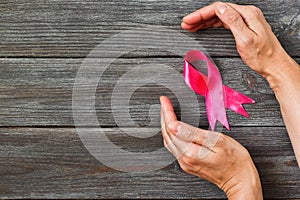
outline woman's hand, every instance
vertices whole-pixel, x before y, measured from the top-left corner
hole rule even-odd
[[[280,66],[284,66],[287,62],[290,63],[292,59],[290,57],[285,51],[272,31],[270,26],[265,19],[260,9],[254,6],[244,6],[228,3],[217,2],[200,9],[184,17],[181,25],[183,29],[193,32],[202,29],[213,27],[219,27],[223,26],[228,29],[231,30],[235,38],[237,49],[241,57],[246,64],[254,70],[266,78],[275,71],[277,71]]]
[[[177,158],[182,169],[186,172],[197,176],[207,180],[215,184],[225,192],[229,199],[262,199],[262,192],[259,177],[255,166],[247,150],[235,140],[223,134],[206,130],[199,129],[179,121],[177,121],[171,102],[167,97],[161,97],[161,119],[162,133],[164,140],[165,147]]]

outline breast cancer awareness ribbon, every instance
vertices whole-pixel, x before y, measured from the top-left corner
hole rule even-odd
[[[184,61],[184,79],[187,85],[195,92],[205,97],[206,99],[206,107],[208,120],[211,130],[215,130],[215,126],[217,121],[218,121],[229,130],[230,130],[225,108],[227,108],[237,113],[246,117],[249,117],[249,115],[241,104],[252,104],[256,102],[254,100],[242,94],[227,86],[223,85],[221,76],[218,69],[214,63],[201,51],[197,50],[190,50],[186,55]],[[207,64],[207,76],[202,73],[195,68],[199,67],[199,61],[205,61]]]

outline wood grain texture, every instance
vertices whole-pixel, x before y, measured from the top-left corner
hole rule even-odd
[[[0,59],[0,96],[2,100],[0,102],[0,122],[1,126],[74,126],[72,111],[72,92],[77,72],[83,60],[81,59]],[[262,77],[252,71],[238,58],[216,58],[215,61],[219,67],[225,84],[253,98],[258,103],[244,106],[251,116],[249,119],[243,117],[229,110],[227,111],[231,126],[284,126],[281,116],[279,106],[272,91]],[[110,65],[102,76],[97,87],[96,98],[96,111],[100,125],[105,126],[116,126],[115,120],[111,110],[111,96],[114,88],[118,80],[131,69],[145,64],[162,63],[167,65],[175,69],[180,73],[182,72],[182,58],[152,58],[130,59],[120,58]],[[122,117],[127,109],[129,110],[132,120],[137,124],[143,126],[148,125],[152,117],[154,127],[159,125],[159,116],[158,109],[149,113],[149,110],[153,105],[159,108],[159,96],[164,95],[172,97],[178,116],[180,117],[180,107],[179,103],[172,92],[164,87],[154,83],[155,85],[141,86],[132,94],[126,91],[126,87],[122,93],[116,95],[117,99],[123,99],[131,96],[129,108],[119,108],[118,115]],[[198,97],[200,112],[200,126],[207,126],[205,103],[204,97]],[[168,82],[176,87],[181,87],[180,80],[167,77],[163,81]],[[82,89],[82,99],[86,98],[84,91],[90,87],[88,77],[86,83],[80,86],[80,92]],[[91,111],[85,104],[80,107],[82,117]],[[120,126],[129,126],[128,120],[125,116]],[[189,118],[186,119],[187,123],[199,113],[191,113]],[[185,95],[186,87],[176,95]],[[88,121],[81,125],[92,126]]]
[[[86,57],[100,43],[125,30],[145,28],[152,30],[142,36],[141,40],[152,41],[160,35],[168,35],[170,30],[185,34],[193,39],[207,51],[219,67],[224,83],[256,100],[257,104],[244,106],[252,117],[247,119],[227,110],[232,131],[225,133],[236,139],[249,150],[260,173],[265,199],[293,199],[300,198],[300,173],[280,112],[279,106],[272,91],[264,79],[246,67],[237,54],[234,39],[231,33],[224,29],[213,29],[192,33],[181,30],[180,25],[182,17],[198,8],[208,5],[212,0],[191,1],[187,0],[131,0],[127,1],[113,0],[108,1],[50,0],[7,0],[0,3],[0,189],[0,198],[136,198],[225,199],[224,193],[212,184],[184,173],[176,162],[156,171],[144,173],[126,173],[117,171],[104,165],[91,155],[81,141],[74,127],[72,107],[72,93],[77,73]],[[157,132],[159,128],[159,96],[164,95],[170,96],[179,119],[185,111],[180,109],[187,105],[179,103],[175,95],[188,96],[187,90],[180,85],[180,81],[171,74],[158,84],[147,84],[138,88],[132,95],[127,91],[134,87],[135,78],[116,95],[118,101],[122,101],[131,95],[129,107],[117,107],[116,113],[121,119],[117,124],[112,112],[111,97],[118,80],[134,68],[145,64],[149,67],[159,64],[164,64],[182,73],[182,59],[170,51],[163,50],[157,45],[149,45],[148,48],[135,50],[124,54],[110,65],[100,78],[95,95],[95,110],[83,103],[78,108],[83,119],[94,110],[107,138],[120,148],[128,151],[145,153],[145,159],[150,158],[146,153],[162,148],[162,139],[160,133],[144,139],[129,136],[129,132],[139,136]],[[300,62],[300,21],[300,0],[268,0],[264,1],[236,0],[231,2],[242,4],[253,4],[261,8],[266,18],[287,52]],[[79,88],[82,92],[81,99],[93,99],[85,94],[92,86],[90,78],[97,76],[98,65],[94,67]],[[199,126],[207,127],[207,123],[204,98],[197,96],[198,104],[190,106],[193,108],[199,104],[200,112]],[[84,133],[99,132],[88,119],[81,124]],[[164,86],[165,82],[183,90],[175,94]],[[127,38],[111,44],[114,48],[127,46]],[[108,50],[101,55],[104,63],[112,55]],[[193,110],[184,121],[189,122],[197,116]],[[185,39],[176,42],[179,48],[187,48]],[[130,117],[136,127],[131,126],[125,110],[129,109]],[[136,34],[129,34],[128,38],[135,38]],[[114,153],[113,148],[108,148],[110,154]],[[119,128],[124,128],[122,133]]]
[[[77,198],[172,198],[225,198],[224,194],[214,186],[198,178],[186,174],[181,170],[176,162],[160,170],[144,173],[129,173],[119,172],[105,166],[92,157],[84,147],[74,129],[70,128],[41,129],[37,128],[0,128],[0,158],[1,162],[0,171],[0,198],[17,198],[21,197],[30,198],[68,198],[72,197]],[[236,127],[228,134],[247,147],[252,156],[261,176],[265,198],[300,198],[300,174],[285,128],[279,127]],[[132,138],[120,133],[117,129],[105,129],[107,137],[113,138],[117,145],[122,144],[129,151],[150,147],[161,148],[163,144],[159,133],[154,139],[132,140]],[[85,129],[88,131],[99,131],[96,129]]]
[[[212,2],[211,0],[194,1],[182,0],[178,0],[172,1],[168,0],[162,1],[135,0],[125,1],[114,0],[110,1],[96,1],[92,0],[84,1],[73,0],[51,1],[38,0],[33,2],[29,0],[19,0],[15,1],[7,1],[0,3],[0,15],[1,19],[0,26],[0,53],[1,57],[84,57],[98,44],[105,39],[123,30],[140,27],[154,26],[168,28],[183,32],[195,39],[206,48],[209,53],[214,56],[237,56],[234,40],[230,32],[223,29],[205,31],[193,34],[186,33],[185,31],[181,31],[180,25],[182,17],[191,12]],[[275,33],[289,53],[294,56],[300,56],[299,40],[300,20],[299,10],[300,4],[298,0],[275,1],[271,0],[261,1],[241,0],[239,1],[230,1],[242,4],[254,4],[261,8],[270,24],[271,24]],[[135,54],[127,55],[131,57],[144,56],[150,56],[148,51],[146,55],[136,51]],[[158,55],[166,54],[166,52],[156,51],[152,53]]]

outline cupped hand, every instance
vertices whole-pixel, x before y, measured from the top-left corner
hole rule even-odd
[[[164,140],[165,147],[177,158],[182,169],[186,172],[192,174],[209,181],[215,184],[225,192],[229,199],[262,199],[262,192],[259,177],[255,166],[247,150],[240,144],[232,138],[220,133],[204,130],[194,127],[182,122],[178,121],[174,112],[172,104],[167,97],[161,97],[161,119],[162,133]]]
[[[217,2],[200,9],[184,17],[181,25],[183,29],[194,32],[200,29],[206,29],[212,27],[224,27],[230,30],[234,35],[238,52],[245,63],[254,70],[262,75],[266,78],[274,71],[279,70],[277,68],[291,59],[282,47],[280,43],[272,31],[271,27],[265,19],[260,9],[254,6],[244,6],[228,3]]]

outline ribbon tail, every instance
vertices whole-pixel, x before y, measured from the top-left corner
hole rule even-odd
[[[220,117],[215,115],[209,112],[211,111],[207,110],[208,111],[207,114],[209,124],[212,131],[215,131],[216,126],[216,122],[218,121],[225,127],[226,127],[227,130],[230,130],[230,128],[228,120],[226,116],[224,117]]]
[[[250,117],[248,113],[246,111],[242,104],[254,104],[255,102],[254,100],[242,94],[227,86],[223,86],[225,102],[225,107],[239,114],[248,118]]]
[[[206,96],[206,107],[208,120],[211,130],[214,131],[216,127],[216,122],[219,121],[223,126],[227,128],[227,130],[230,130],[229,122],[228,121],[225,108],[224,106],[218,107],[216,107],[212,100],[214,100],[213,99],[209,93],[208,91],[208,93]]]

